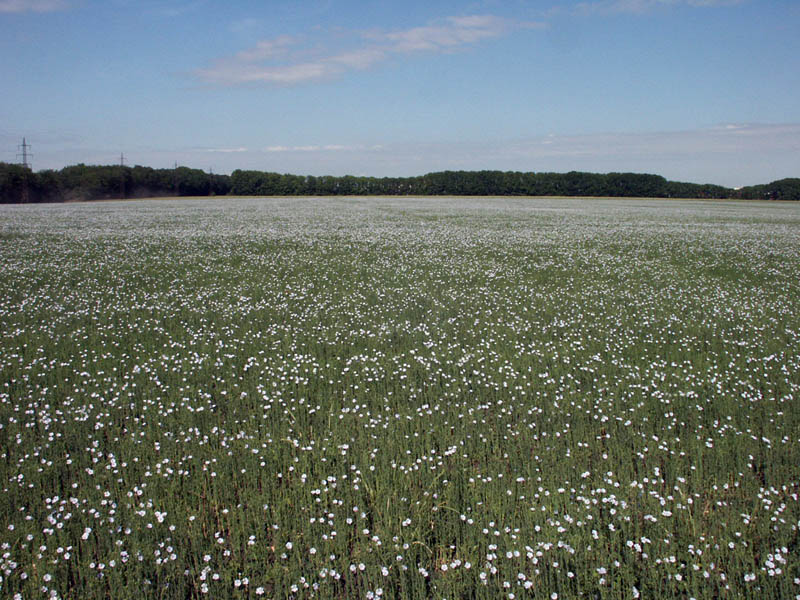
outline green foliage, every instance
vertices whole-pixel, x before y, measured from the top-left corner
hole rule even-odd
[[[173,169],[156,169],[140,166],[92,166],[81,164],[66,167],[58,171],[47,170],[35,173],[18,165],[0,163],[0,203],[19,203],[24,201],[27,185],[27,202],[60,202],[76,200],[88,200],[166,196],[194,196],[227,195],[230,190],[230,176],[207,174],[201,170],[184,167]]]
[[[38,197],[37,181],[36,175],[26,168],[20,165],[0,163],[0,203],[4,203],[21,202],[24,195],[27,191],[28,196]]]
[[[795,201],[800,200],[800,178],[788,178],[775,181],[769,184],[746,187],[739,190],[739,197],[750,199],[787,200]]]
[[[729,198],[787,200],[800,200],[800,179],[785,179],[768,184],[734,190],[722,186],[669,181],[659,175],[628,173],[601,174],[582,172],[552,173],[484,171],[446,171],[405,178],[350,176],[303,176],[251,170],[235,170],[231,176],[208,174],[200,170],[181,167],[174,169],[153,169],[148,167],[92,166],[81,164],[54,171],[30,172],[17,165],[0,163],[0,203],[22,202],[26,185],[28,202],[53,202],[131,197],[235,195],[240,196],[384,196],[401,195],[429,196],[542,196],[629,197],[722,199]]]
[[[565,174],[488,171],[447,171],[406,178],[342,177],[302,177],[257,171],[237,171],[231,176],[231,193],[239,196],[256,195],[413,195],[434,196],[438,195],[459,196],[576,196],[613,197],[677,197],[722,198],[732,197],[733,190],[718,186],[671,182],[658,175],[626,173],[597,174],[573,171]]]

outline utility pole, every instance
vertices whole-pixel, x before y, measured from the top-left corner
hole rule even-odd
[[[22,151],[17,155],[22,158],[22,167],[27,171],[32,171],[31,165],[29,163],[29,157],[31,156],[28,151],[31,146],[27,144],[25,136],[23,139],[22,143],[19,147]],[[29,190],[28,173],[23,171],[22,178],[23,178],[22,185],[22,195],[21,200],[24,204],[29,202]]]
[[[125,169],[124,156],[121,152],[120,156],[121,178],[121,198],[125,200]]]
[[[18,146],[21,151],[17,156],[22,158],[22,166],[30,170],[32,169],[30,163],[29,165],[28,159],[32,156],[28,151],[31,146],[26,142],[26,138],[24,136],[23,139],[22,144]]]

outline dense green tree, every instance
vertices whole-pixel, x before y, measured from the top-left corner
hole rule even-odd
[[[788,200],[800,201],[800,178],[786,178],[763,185],[745,187],[738,191],[738,197],[749,199]]]
[[[186,195],[227,195],[231,190],[230,176],[207,174],[200,170],[181,167],[174,169],[155,169],[139,166],[132,167],[120,166],[89,166],[81,164],[66,167],[59,171],[46,170],[35,173],[19,165],[0,164],[0,202],[22,202],[26,196],[29,202],[60,202],[74,200],[89,200],[128,197],[144,197]]]
[[[0,163],[0,202],[52,202],[130,197],[236,195],[242,196],[357,195],[446,195],[503,196],[507,195],[552,196],[729,198],[748,198],[782,200],[800,200],[800,179],[784,179],[767,184],[734,190],[720,186],[668,181],[659,175],[626,173],[599,174],[573,171],[564,174],[554,173],[483,171],[445,171],[404,178],[377,178],[358,176],[302,176],[250,170],[235,170],[230,176],[209,174],[197,169],[178,167],[174,169],[156,169],[140,166],[89,166],[82,164],[66,167],[59,171],[43,171],[35,173],[19,165]]]
[[[30,170],[20,165],[0,163],[0,202],[7,203],[19,203],[25,201],[24,196],[24,190],[32,185],[33,175]],[[30,201],[30,195],[27,200]]]

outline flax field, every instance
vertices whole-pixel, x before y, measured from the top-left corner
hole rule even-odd
[[[800,203],[585,199],[213,198],[0,207],[0,598],[474,599],[800,598]]]

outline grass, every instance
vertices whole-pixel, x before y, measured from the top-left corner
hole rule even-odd
[[[475,598],[796,597],[800,592],[798,548],[800,333],[800,206],[790,204],[598,200],[372,199],[171,200],[1,208],[0,233],[0,487],[1,586],[7,597],[300,598]]]

